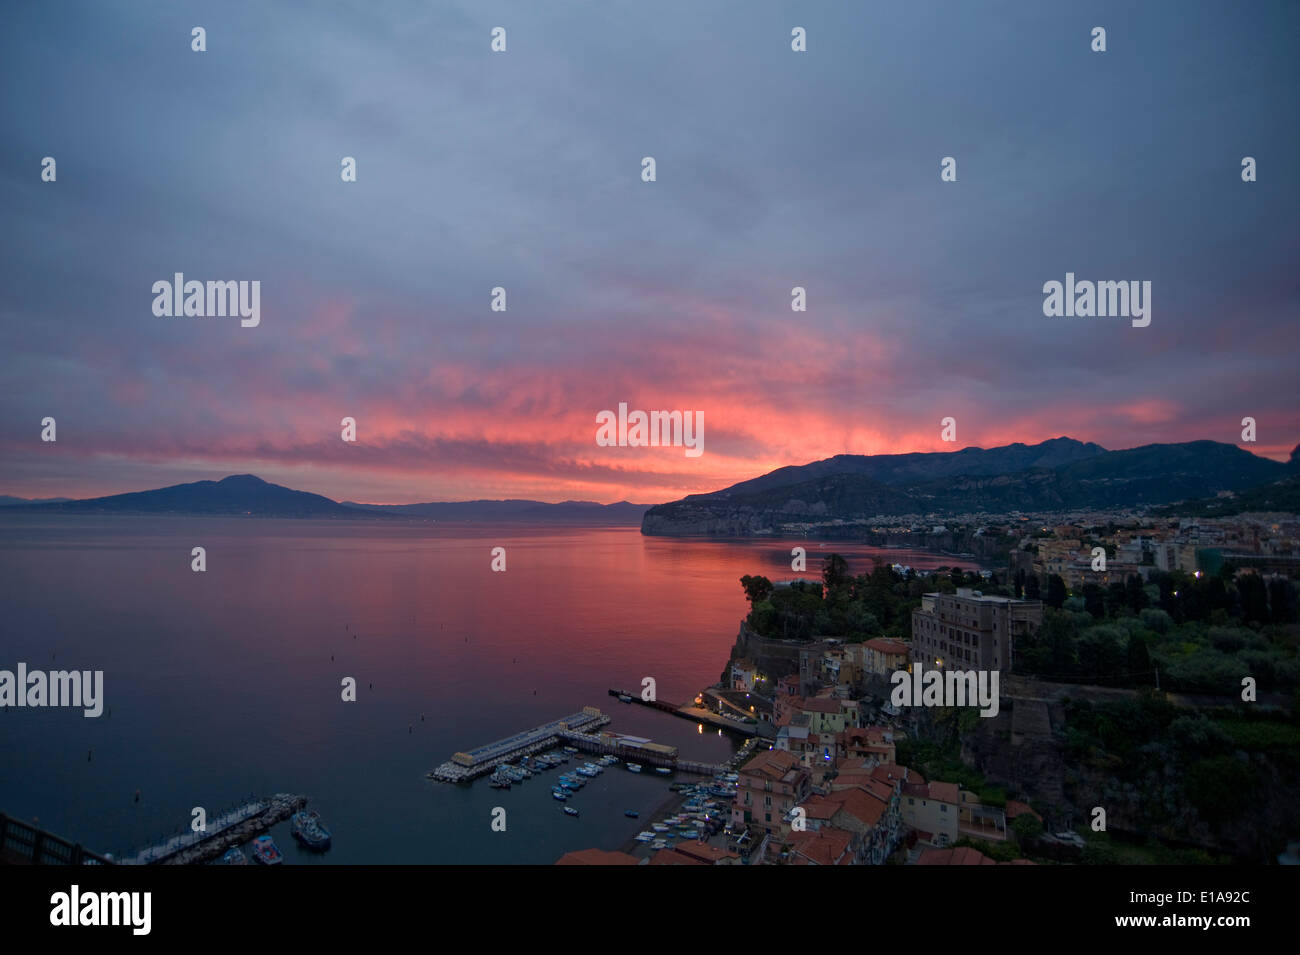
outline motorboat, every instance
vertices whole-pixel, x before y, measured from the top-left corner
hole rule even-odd
[[[253,842],[251,848],[254,859],[261,864],[270,865],[280,864],[283,860],[283,856],[270,835],[263,835],[257,837]]]

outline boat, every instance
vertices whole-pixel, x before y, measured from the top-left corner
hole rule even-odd
[[[303,810],[292,814],[291,830],[294,837],[306,848],[316,851],[325,851],[331,846],[331,832],[321,823],[318,813],[313,810]]]
[[[656,839],[651,844],[650,848],[654,851],[658,851],[668,847],[667,841],[663,839]]]
[[[635,841],[644,843],[648,843],[655,839],[655,834],[650,831],[642,831],[635,837]]]
[[[562,748],[564,752],[570,754],[576,754],[580,751],[576,747],[570,746],[566,746]]]
[[[563,811],[566,815],[575,816],[575,817],[579,815],[579,811],[571,806],[564,806]]]
[[[602,766],[598,763],[586,762],[584,767],[598,774],[602,772],[603,770]]]
[[[222,864],[231,865],[249,865],[248,858],[240,847],[236,846],[227,850],[223,855],[221,860]]]
[[[511,781],[506,778],[493,775],[490,779],[490,787],[497,789],[511,789]]]
[[[555,800],[560,801],[564,801],[568,799],[568,794],[562,791],[553,791],[552,795]]]
[[[251,849],[254,858],[258,863],[269,865],[280,864],[283,860],[283,856],[270,835],[263,835],[256,838],[251,845]]]
[[[667,767],[656,767],[655,771],[660,774],[665,775],[671,774],[672,770]]]
[[[625,810],[625,816],[629,818],[639,818],[639,812],[635,810]]]
[[[640,773],[642,770],[642,765],[630,762],[627,765],[627,769],[632,772],[636,773]]]
[[[630,704],[634,701],[631,696],[626,694],[619,694],[618,699],[624,703]]]
[[[577,769],[576,772],[581,775],[590,778],[594,778],[598,773],[594,770],[588,768],[584,766]]]
[[[663,833],[669,831],[669,826],[661,823],[656,823],[652,825],[652,830],[658,833]]]

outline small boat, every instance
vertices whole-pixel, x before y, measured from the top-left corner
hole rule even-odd
[[[280,864],[283,860],[283,856],[270,835],[263,835],[256,838],[253,842],[251,848],[254,858],[258,863],[269,865]]]
[[[511,789],[511,782],[507,779],[494,776],[490,780],[490,787],[497,789]]]
[[[669,826],[661,823],[656,823],[652,825],[652,830],[658,833],[663,833],[669,831]]]
[[[636,773],[640,773],[642,770],[642,765],[630,762],[627,765],[627,769],[632,772]]]
[[[672,770],[667,767],[656,767],[655,771],[660,774],[665,775],[671,774]]]
[[[650,848],[654,851],[658,851],[668,847],[667,841],[663,839],[656,839],[651,844]]]
[[[625,810],[625,816],[629,818],[639,818],[639,812],[635,810]]]
[[[222,857],[221,862],[227,865],[249,865],[248,858],[240,847],[236,846],[227,850]]]
[[[566,815],[575,816],[573,817],[579,816],[579,811],[571,806],[563,806],[563,811]]]
[[[304,847],[316,851],[324,851],[331,847],[331,833],[321,822],[317,812],[304,810],[296,813],[292,816],[292,834]]]
[[[619,701],[624,703],[631,704],[633,701],[631,696],[626,694],[620,694],[618,697]]]
[[[655,839],[655,834],[650,831],[643,831],[635,837],[635,841],[644,843],[648,843]]]
[[[576,754],[580,751],[576,747],[570,746],[566,746],[562,748],[564,752],[570,754]]]
[[[562,791],[553,791],[552,795],[555,800],[560,801],[564,801],[568,799],[568,794]]]
[[[576,770],[576,772],[581,775],[590,778],[594,778],[598,773],[594,770],[585,767],[581,767]]]

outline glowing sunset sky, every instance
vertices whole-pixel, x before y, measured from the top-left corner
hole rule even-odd
[[[1294,4],[1092,4],[1082,12],[1034,2],[996,4],[996,15],[959,4],[615,3],[334,3],[297,14],[253,2],[18,5],[0,37],[3,143],[0,147],[0,494],[88,497],[244,472],[339,499],[396,502],[514,497],[657,503],[839,453],[889,453],[1073,437],[1112,448],[1205,438],[1238,444],[1244,415],[1258,419],[1258,453],[1283,460],[1300,439],[1297,381],[1300,236]],[[618,405],[703,412],[705,452],[597,447],[595,414]],[[155,318],[151,285],[178,272],[188,279],[261,281],[261,325],[243,329],[236,318]],[[1151,280],[1152,320],[1044,317],[1042,285],[1069,273],[1088,280]],[[939,182],[941,157],[957,158],[958,182]],[[1089,30],[1107,27],[1108,52],[1090,52]],[[206,27],[208,52],[190,52],[190,28]],[[1257,157],[1259,181],[1241,182],[1241,157]],[[957,445],[939,440],[942,417],[957,418]],[[808,52],[790,52],[791,27],[807,28]],[[40,182],[41,157],[57,158],[58,182]],[[507,53],[490,52],[490,29],[508,29]],[[57,418],[58,443],[40,442],[40,420]],[[340,181],[341,157],[356,157],[358,182]],[[356,417],[359,442],[340,441],[342,417]],[[656,157],[658,182],[641,182],[641,157]],[[508,289],[508,312],[489,310],[493,287]],[[807,288],[808,312],[790,311],[794,285]]]

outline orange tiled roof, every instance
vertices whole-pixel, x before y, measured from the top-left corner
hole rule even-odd
[[[640,860],[628,854],[615,851],[607,851],[596,848],[591,848],[567,853],[557,860],[556,865],[640,865]]]

